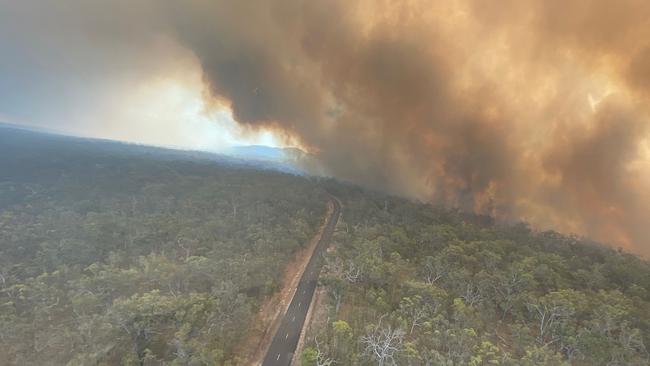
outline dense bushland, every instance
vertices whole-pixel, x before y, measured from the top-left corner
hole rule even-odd
[[[650,323],[650,264],[636,256],[595,244],[573,236],[566,236],[553,232],[535,232],[525,225],[496,225],[487,218],[473,216],[337,185],[329,188],[344,201],[343,217],[335,237],[336,242],[321,280],[328,293],[328,324],[309,334],[307,347],[302,355],[304,365],[646,365],[649,361]]]
[[[98,141],[89,141],[17,131],[0,131],[0,312],[0,365],[208,365],[241,364],[238,360],[242,340],[259,328],[253,318],[262,300],[276,291],[290,254],[309,242],[325,216],[326,195],[306,178],[208,160],[188,154]]]

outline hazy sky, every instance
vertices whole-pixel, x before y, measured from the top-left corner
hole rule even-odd
[[[100,137],[152,144],[215,150],[234,144],[257,143],[275,145],[282,143],[268,133],[249,133],[235,122],[229,108],[208,108],[212,101],[205,101],[201,66],[192,52],[181,45],[163,30],[152,28],[159,20],[147,18],[148,9],[156,2],[148,1],[31,1],[0,1],[0,98],[0,121],[37,126],[79,135]]]
[[[315,153],[329,174],[393,192],[497,216],[505,220],[525,219],[537,227],[583,234],[650,255],[650,121],[650,3],[646,0],[452,0],[448,1],[328,0],[209,1],[137,0],[60,0],[56,1],[0,0],[0,118],[17,123],[33,124],[83,134],[151,143],[213,149],[230,143],[253,142],[300,145]],[[259,128],[273,130],[273,134],[259,135]]]

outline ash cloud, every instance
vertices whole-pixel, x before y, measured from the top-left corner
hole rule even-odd
[[[648,144],[650,109],[650,2],[638,0],[606,1],[513,0],[432,2],[428,1],[304,1],[290,0],[248,1],[147,1],[112,2],[64,0],[50,6],[29,0],[2,4],[10,15],[0,15],[3,48],[15,51],[32,45],[37,51],[17,55],[14,66],[1,65],[0,72],[36,73],[44,77],[61,68],[69,71],[73,82],[88,74],[91,86],[118,77],[138,77],[170,64],[182,54],[192,54],[202,72],[207,101],[231,107],[236,120],[245,126],[273,129],[296,140],[316,154],[327,173],[377,188],[492,215],[505,220],[528,219],[534,226],[588,235],[645,255],[650,254],[650,193],[650,148]],[[46,11],[50,14],[45,30],[41,20]]]

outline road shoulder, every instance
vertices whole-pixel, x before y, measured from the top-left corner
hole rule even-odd
[[[334,206],[330,200],[327,200],[327,208],[323,222],[315,235],[306,247],[295,253],[293,257],[287,264],[283,277],[281,290],[263,302],[258,313],[251,324],[251,334],[242,344],[241,353],[246,360],[240,364],[255,366],[261,365],[269,347],[287,309],[293,297],[294,292],[313,253],[334,210]]]

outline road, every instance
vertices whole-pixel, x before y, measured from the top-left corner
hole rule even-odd
[[[332,196],[331,201],[334,206],[333,210],[319,240],[298,284],[290,304],[283,318],[264,359],[262,366],[286,366],[290,365],[295,351],[314,292],[316,288],[319,275],[323,262],[323,258],[328,246],[341,212],[341,207],[338,199]]]

